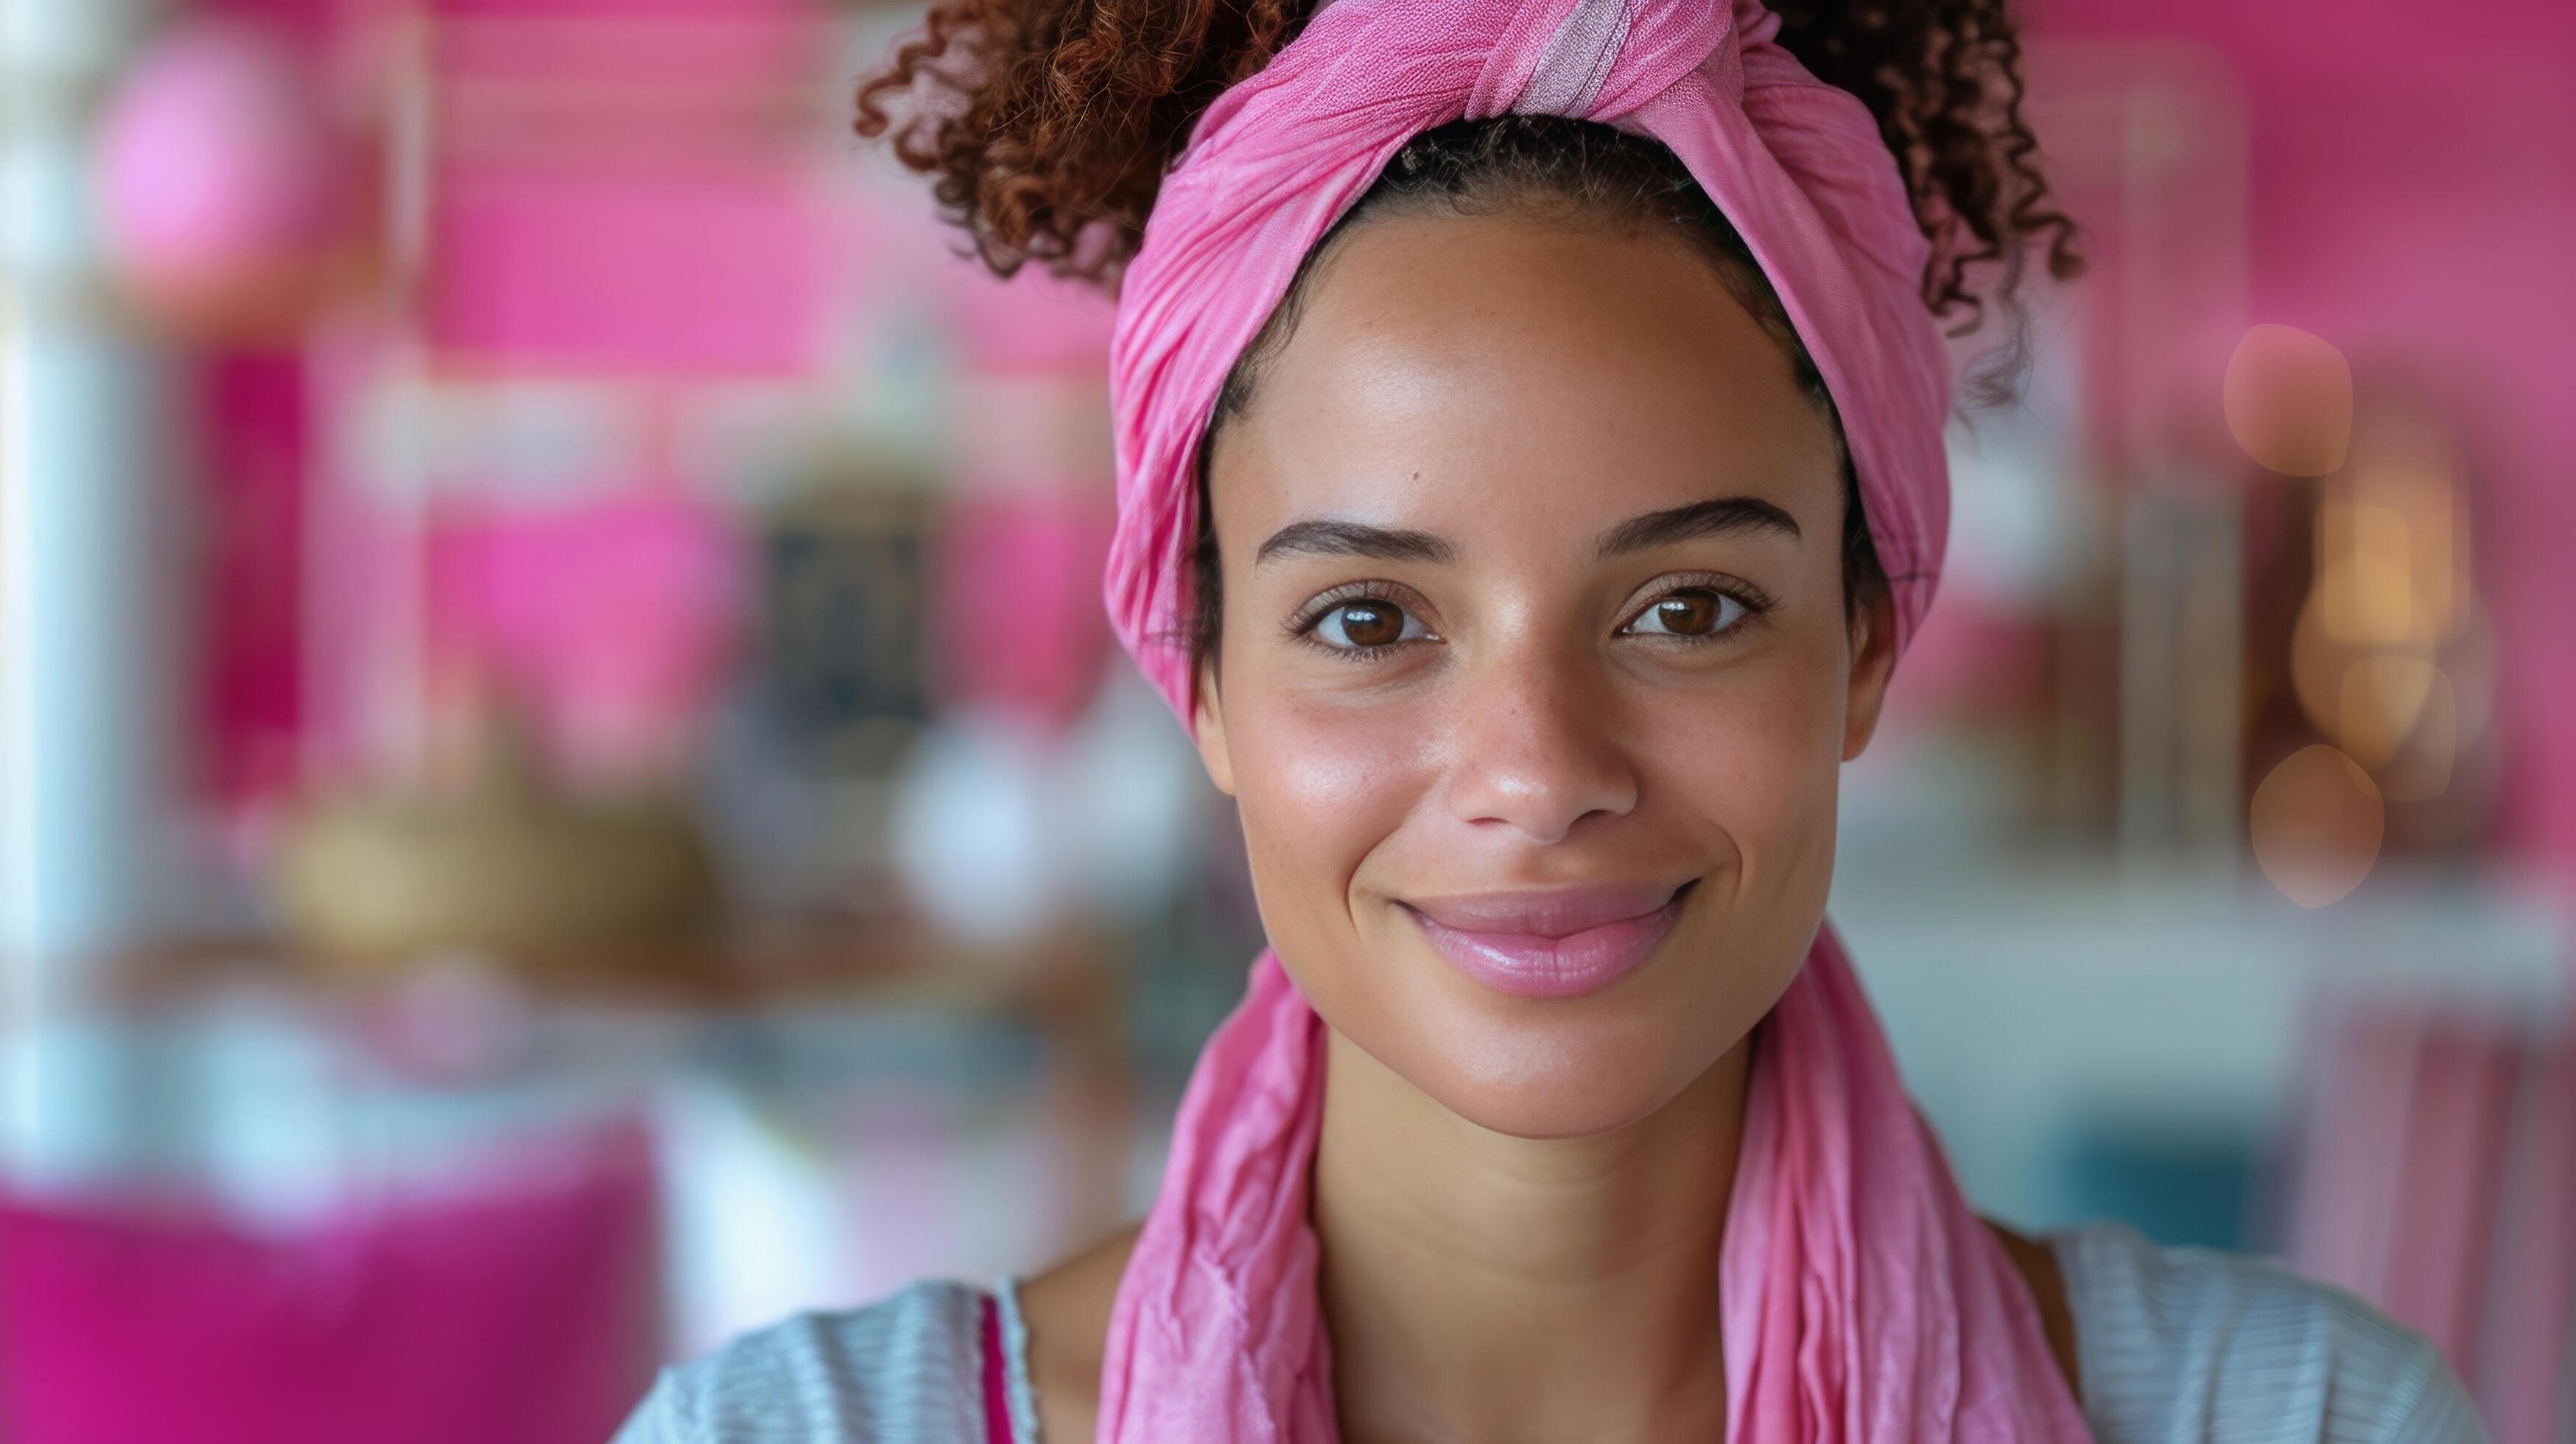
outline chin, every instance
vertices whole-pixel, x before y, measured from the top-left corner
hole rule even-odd
[[[1470,1089],[1461,1096],[1440,1099],[1448,1110],[1490,1132],[1532,1141],[1575,1139],[1606,1136],[1644,1120],[1670,1099],[1670,1093],[1641,1101],[1630,1098],[1560,1099],[1534,1098],[1505,1091]]]
[[[1588,1137],[1616,1132],[1651,1116],[1718,1061],[1730,1047],[1693,1046],[1667,1011],[1616,1005],[1607,996],[1570,1010],[1561,1004],[1455,1007],[1445,1010],[1436,1027],[1419,1028],[1376,1057],[1449,1112],[1494,1132],[1531,1140]]]

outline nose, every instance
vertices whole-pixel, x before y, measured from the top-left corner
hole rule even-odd
[[[1605,687],[1606,679],[1574,658],[1549,657],[1531,646],[1472,661],[1464,670],[1454,699],[1447,801],[1453,816],[1472,825],[1510,827],[1539,845],[1562,841],[1585,817],[1625,815],[1638,804],[1638,773],[1618,731],[1618,709]]]

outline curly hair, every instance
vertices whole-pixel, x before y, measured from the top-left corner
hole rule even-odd
[[[902,163],[932,178],[934,197],[988,266],[1006,277],[1029,261],[1110,286],[1136,246],[1162,177],[1201,112],[1226,88],[1258,71],[1313,14],[1313,0],[936,0],[920,30],[858,87],[856,131],[867,138],[889,136]],[[1962,335],[1982,322],[1986,295],[2012,296],[2033,253],[2061,281],[2081,273],[2074,222],[2051,205],[2034,135],[2023,115],[2022,38],[2005,0],[1776,0],[1780,42],[1820,79],[1865,102],[1899,164],[1918,221],[1934,245],[1920,288],[1927,306]],[[908,94],[933,101],[895,114],[886,102]],[[2001,272],[1988,286],[1971,286],[1970,271],[1984,265]]]

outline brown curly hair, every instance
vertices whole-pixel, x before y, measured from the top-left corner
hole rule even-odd
[[[920,31],[858,88],[856,131],[867,138],[891,135],[902,163],[933,178],[934,196],[986,264],[1007,277],[1028,261],[1110,285],[1134,250],[1163,175],[1199,115],[1225,88],[1257,72],[1311,16],[1317,0],[935,0]],[[1966,313],[1953,335],[1976,328],[1986,301],[1968,279],[1972,268],[1991,265],[2001,272],[1983,291],[2009,298],[2035,248],[2058,280],[2081,272],[2074,222],[2051,206],[2034,135],[2023,117],[2022,39],[2005,0],[1776,0],[1780,41],[1821,80],[1851,92],[1868,105],[1905,178],[1917,219],[1934,245],[1921,293],[1937,317]],[[907,95],[921,102],[896,115],[886,102]]]

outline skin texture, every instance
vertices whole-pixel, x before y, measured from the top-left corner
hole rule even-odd
[[[1892,661],[1883,598],[1848,611],[1841,572],[1842,464],[1830,423],[1798,389],[1788,360],[1690,244],[1659,231],[1616,232],[1540,215],[1372,217],[1319,262],[1304,314],[1209,457],[1225,604],[1216,671],[1202,676],[1195,734],[1211,779],[1237,801],[1267,936],[1331,1030],[1312,1218],[1324,1245],[1323,1301],[1348,1441],[1720,1438],[1725,1408],[1715,1279],[1749,1069],[1748,1035],[1793,977],[1820,923],[1831,873],[1838,768],[1869,742]],[[1551,1000],[1507,996],[1468,979],[1429,945],[1407,899],[1640,880],[1688,890],[1673,929],[1641,967],[1596,994]],[[1131,1233],[1031,1282],[1025,1294],[1047,1444],[1090,1439],[1104,1326]]]

